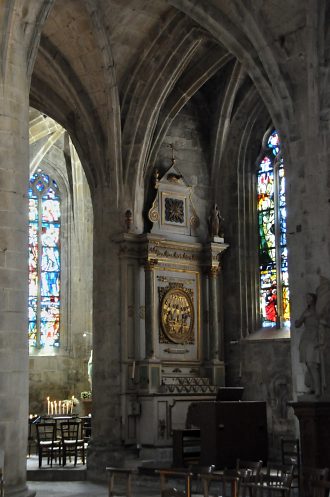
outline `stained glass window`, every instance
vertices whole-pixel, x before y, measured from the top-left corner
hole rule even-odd
[[[274,326],[278,327],[289,325],[290,316],[286,233],[285,173],[281,150],[280,138],[276,130],[268,136],[267,145],[258,168],[257,179],[257,187],[258,199],[257,204],[259,235],[259,266],[260,288],[260,313],[263,327]]]
[[[29,313],[29,345],[38,348],[53,348],[59,347],[60,339],[60,221],[61,218],[59,189],[56,181],[42,171],[38,171],[30,177],[29,192]]]

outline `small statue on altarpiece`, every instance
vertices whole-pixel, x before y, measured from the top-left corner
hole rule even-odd
[[[216,203],[213,204],[209,218],[209,226],[210,236],[213,237],[219,237],[223,238],[224,236],[224,231],[223,226],[224,220],[220,213],[220,212]]]

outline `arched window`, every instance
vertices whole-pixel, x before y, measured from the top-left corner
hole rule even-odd
[[[265,145],[258,168],[257,177],[257,187],[258,199],[257,203],[259,238],[259,273],[260,295],[260,314],[263,327],[275,326],[280,327],[289,325],[290,316],[287,255],[286,232],[285,174],[278,131],[274,130],[266,136]]]
[[[59,190],[57,183],[47,174],[39,170],[30,177],[29,192],[29,343],[30,347],[49,349],[59,347],[60,341],[60,224],[61,219]]]

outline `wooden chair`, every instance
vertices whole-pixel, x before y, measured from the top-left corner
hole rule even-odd
[[[74,465],[76,466],[78,458],[78,454],[80,453],[83,464],[85,463],[84,445],[84,441],[79,437],[81,428],[79,421],[67,421],[61,423],[60,427],[61,431],[61,440],[62,454],[63,466],[65,466],[67,461],[67,457],[69,457],[71,461],[71,456],[74,456]]]
[[[216,472],[209,474],[201,474],[200,476],[203,486],[203,497],[210,497],[210,491],[212,486],[212,495],[220,496],[225,497],[238,497],[239,485],[239,478],[237,474],[236,470],[232,471]]]
[[[300,469],[301,463],[300,446],[299,439],[287,439],[281,438],[281,457],[283,465],[294,465],[293,481],[291,486],[292,490],[297,488],[300,495]]]
[[[201,475],[208,475],[213,473],[215,469],[215,465],[206,466],[202,466],[197,464],[191,464],[193,465],[189,465],[188,469],[191,474],[192,480],[194,480],[193,483],[193,495],[199,495],[203,493],[203,484],[202,480]]]
[[[263,497],[271,497],[279,493],[283,497],[289,497],[290,495],[294,469],[293,465],[289,466],[270,462],[267,465],[267,470],[266,474],[260,474],[260,479],[255,488],[255,494],[257,497],[260,495]]]
[[[80,418],[81,422],[81,439],[84,440],[85,444],[88,444],[91,438],[91,430],[92,428],[91,423],[92,419],[91,416],[85,416]]]
[[[317,468],[302,466],[300,473],[300,488],[302,497],[311,497],[313,494],[314,488],[318,482],[325,481],[327,480],[329,472],[329,468]]]
[[[329,497],[330,495],[330,481],[324,480],[317,480],[311,483],[311,490],[312,492],[310,497]]]
[[[48,422],[44,421],[36,424],[37,442],[37,446],[39,461],[39,469],[42,465],[42,458],[47,456],[47,463],[52,466],[53,461],[59,459],[59,463],[61,463],[61,447],[60,442],[57,438],[57,430],[55,422]]]
[[[177,471],[169,469],[159,469],[160,479],[160,483],[161,497],[191,497],[191,481],[193,474],[189,470],[185,471]],[[168,487],[168,481],[170,479],[177,481],[182,481],[184,489],[178,489],[174,487]]]
[[[239,484],[238,493],[241,497],[245,497],[247,494],[251,497],[255,494],[256,489],[256,485],[258,484],[260,478],[260,474],[262,467],[263,462],[261,460],[257,461],[248,461],[237,459],[236,468],[237,473],[239,480]]]
[[[108,497],[115,497],[115,477],[123,477],[126,482],[126,497],[132,497],[131,488],[132,479],[132,475],[135,469],[129,468],[107,467],[106,466],[106,470],[109,474]]]

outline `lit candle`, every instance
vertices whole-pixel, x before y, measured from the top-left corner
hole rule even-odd
[[[131,379],[134,380],[135,376],[135,361],[134,359],[132,366],[132,370]]]
[[[54,401],[54,410],[56,416],[57,414],[57,401]]]
[[[54,413],[54,404],[52,400],[50,404],[51,410],[51,415],[55,414]]]
[[[59,414],[61,414],[61,409],[62,411],[61,407],[62,409],[62,403],[63,402],[59,401]]]
[[[73,414],[73,409],[74,401],[73,403],[74,399],[74,396],[72,396],[71,407],[71,414]]]
[[[47,400],[47,415],[51,414],[50,413],[50,399],[48,395]]]

